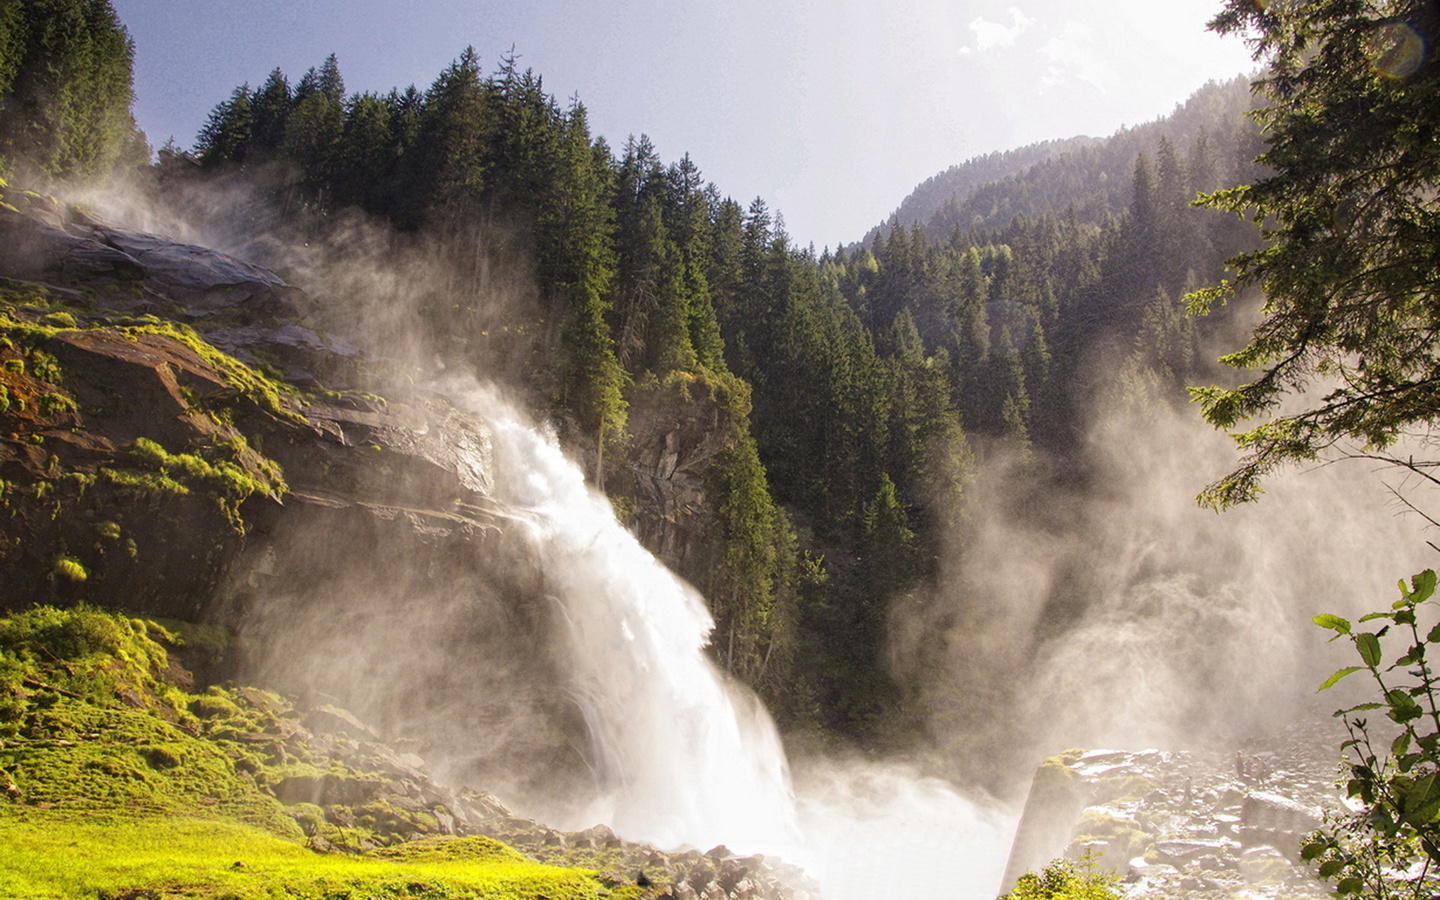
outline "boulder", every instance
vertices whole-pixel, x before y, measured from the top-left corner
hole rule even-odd
[[[1241,807],[1240,826],[1240,842],[1246,846],[1269,845],[1298,861],[1300,848],[1304,836],[1320,827],[1323,822],[1323,815],[1320,810],[1281,794],[1270,792],[1252,792],[1245,797]]]
[[[1317,719],[1302,717],[1278,729],[1266,742],[1285,751],[1247,747],[1245,752],[1071,751],[1046,761],[1038,770],[1018,828],[1004,886],[1007,891],[1023,871],[1040,869],[1052,858],[1087,856],[1123,877],[1127,900],[1156,900],[1178,896],[1211,897],[1247,896],[1319,899],[1330,893],[1298,859],[1299,837],[1321,825],[1321,805],[1338,805],[1336,789],[1325,777],[1334,767],[1323,728],[1334,728],[1329,716]],[[1248,761],[1243,768],[1235,766],[1236,757]]]

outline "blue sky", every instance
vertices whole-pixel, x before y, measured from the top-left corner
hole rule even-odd
[[[441,0],[111,0],[136,44],[136,115],[155,147],[171,136],[188,147],[212,107],[243,81],[257,86],[278,65],[293,81],[334,52],[350,92],[427,84],[469,44],[492,69],[511,46],[561,102],[576,95],[589,109],[592,129],[618,148],[630,134],[648,133],[666,161],[689,153],[707,178],[744,203],[758,195],[783,214],[794,239],[821,247],[856,240],[893,210],[916,183],[978,154],[1079,134],[1102,135],[1164,115],[1202,84],[1252,69],[1242,41],[1215,36],[1203,28],[1220,0],[793,0],[638,0],[627,2]]]

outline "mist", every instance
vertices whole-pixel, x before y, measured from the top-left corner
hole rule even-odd
[[[225,598],[247,652],[247,675],[313,702],[351,708],[383,736],[423,755],[438,777],[482,788],[521,814],[574,831],[603,821],[624,836],[667,847],[715,845],[781,856],[804,867],[832,898],[952,894],[956,846],[962,844],[975,898],[991,893],[1000,876],[1014,813],[1000,806],[982,808],[946,782],[897,764],[809,756],[792,776],[774,724],[752,692],[722,676],[705,654],[712,622],[701,597],[641,548],[560,449],[552,427],[525,414],[521,370],[534,365],[547,336],[528,331],[539,301],[527,261],[505,231],[471,231],[454,239],[400,235],[360,215],[343,215],[306,227],[285,223],[272,194],[239,179],[217,184],[184,183],[162,199],[135,187],[85,199],[110,218],[270,266],[317,301],[308,323],[330,343],[380,366],[382,382],[420,423],[437,416],[422,398],[436,396],[472,415],[481,428],[455,428],[475,469],[494,473],[479,526],[398,543],[370,514],[292,511],[270,532],[254,536],[266,549],[248,556]],[[499,337],[492,352],[464,356],[426,321],[436,304],[465,305]],[[923,846],[926,862],[898,862]],[[855,847],[873,847],[878,855],[864,863]]]
[[[1319,682],[1350,659],[1309,621],[1323,611],[1347,616],[1389,606],[1398,580],[1434,563],[1421,518],[1407,511],[1387,486],[1402,481],[1393,469],[1355,459],[1286,472],[1272,479],[1259,502],[1217,514],[1196,504],[1195,495],[1237,463],[1232,439],[1203,423],[1195,407],[1171,401],[1144,379],[1119,378],[1096,405],[1078,458],[1046,461],[1075,475],[1064,488],[1038,477],[1035,464],[997,453],[980,463],[967,504],[967,521],[949,536],[950,551],[935,593],[892,608],[892,664],[918,691],[927,733],[941,754],[943,769],[963,782],[989,786],[1004,796],[1020,796],[1039,760],[1072,747],[1207,749],[1272,732],[1295,718],[1327,714],[1342,704],[1339,696],[1315,697]]]
[[[188,185],[162,199],[136,188],[87,199],[108,217],[267,265],[317,300],[307,324],[356,366],[334,373],[344,386],[396,392],[420,428],[448,427],[459,437],[454,452],[475,470],[499,473],[474,499],[467,524],[399,544],[371,516],[292,513],[250,554],[228,590],[254,677],[309,700],[343,705],[426,757],[440,778],[489,790],[519,813],[575,830],[604,820],[623,835],[667,846],[724,844],[793,859],[823,884],[826,898],[995,895],[1024,788],[1039,760],[1070,747],[1217,747],[1341,704],[1314,700],[1314,687],[1345,659],[1308,620],[1320,611],[1351,615],[1389,602],[1395,581],[1429,564],[1420,521],[1397,504],[1372,465],[1354,462],[1283,474],[1259,503],[1218,515],[1195,505],[1195,493],[1235,463],[1233,442],[1201,422],[1196,410],[1129,381],[1100,398],[1076,459],[1036,461],[995,452],[981,457],[934,590],[893,602],[889,623],[892,672],[913,691],[925,741],[907,754],[915,763],[811,754],[788,763],[768,715],[749,691],[724,679],[704,657],[711,622],[701,597],[643,551],[560,451],[553,425],[527,416],[553,335],[525,324],[545,319],[526,246],[501,222],[441,237],[402,235],[357,213],[282,225],[273,194],[239,182]],[[431,325],[437,309],[461,310],[490,341],[464,348]],[[427,397],[469,414],[477,425],[451,423]],[[571,505],[539,512],[565,481]],[[1042,466],[1063,467],[1077,478],[1038,478]]]
[[[340,358],[353,359],[356,368],[325,373],[330,388],[360,377],[373,389],[407,390],[452,370],[463,359],[460,369],[530,399],[546,367],[557,336],[536,323],[558,320],[555,310],[544,309],[534,270],[534,257],[526,231],[501,218],[476,212],[472,220],[446,222],[409,234],[353,207],[325,213],[299,200],[295,174],[278,162],[256,170],[155,177],[146,174],[70,191],[66,198],[125,226],[214,249],[270,269],[315,300],[303,312],[306,325],[316,330]]]

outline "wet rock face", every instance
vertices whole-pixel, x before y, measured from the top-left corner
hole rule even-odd
[[[178,318],[196,319],[242,305],[250,315],[297,317],[310,308],[308,297],[268,270],[204,247],[180,243],[163,237],[131,231],[101,221],[80,210],[41,196],[11,191],[4,198],[15,208],[0,208],[0,269],[10,278],[69,286],[93,287],[111,282],[126,287],[107,299],[111,305],[125,310],[174,314]]]
[[[1323,810],[1339,808],[1335,782],[1340,738],[1332,720],[1297,724],[1265,741],[1232,752],[1073,751],[1047,761],[1036,774],[1006,869],[1005,886],[1008,891],[1018,876],[1062,855],[1078,858],[1085,855],[1122,876],[1121,893],[1132,900],[1156,900],[1178,896],[1190,898],[1322,898],[1330,895],[1326,885],[1315,879],[1313,868],[1299,859],[1302,838],[1322,824]]]
[[[631,401],[629,428],[634,437],[629,456],[629,468],[639,505],[635,527],[640,541],[666,564],[692,578],[706,566],[717,526],[707,483],[706,473],[717,455],[733,445],[729,411],[697,385],[693,390],[671,385],[637,392]]]
[[[305,396],[294,387],[353,367],[350,352],[308,328],[303,318],[311,300],[271,272],[217,252],[123,229],[36,195],[7,189],[0,217],[0,397],[0,503],[9,516],[0,529],[0,604],[11,606],[105,596],[142,613],[220,620],[227,608],[211,599],[232,574],[267,556],[268,542],[298,516],[322,531],[358,515],[403,543],[455,558],[454,543],[493,532],[502,513],[490,499],[489,435],[483,426],[439,398],[415,394],[388,402],[370,393],[324,391]],[[261,361],[289,376],[288,384],[245,364]]]

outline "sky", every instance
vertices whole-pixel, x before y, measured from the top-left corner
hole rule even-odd
[[[688,153],[706,178],[743,204],[758,196],[781,214],[795,243],[820,248],[853,242],[886,217],[923,180],[977,155],[1082,134],[1101,136],[1166,115],[1203,84],[1253,70],[1244,41],[1205,30],[1221,0],[696,0],[528,0],[223,0],[111,0],[135,42],[136,118],[155,148],[172,136],[181,147],[191,147],[210,110],[243,82],[257,87],[276,66],[294,82],[335,52],[349,93],[427,85],[469,45],[492,72],[511,48],[563,105],[576,96],[589,111],[591,129],[618,150],[630,135],[648,134],[666,162]]]

